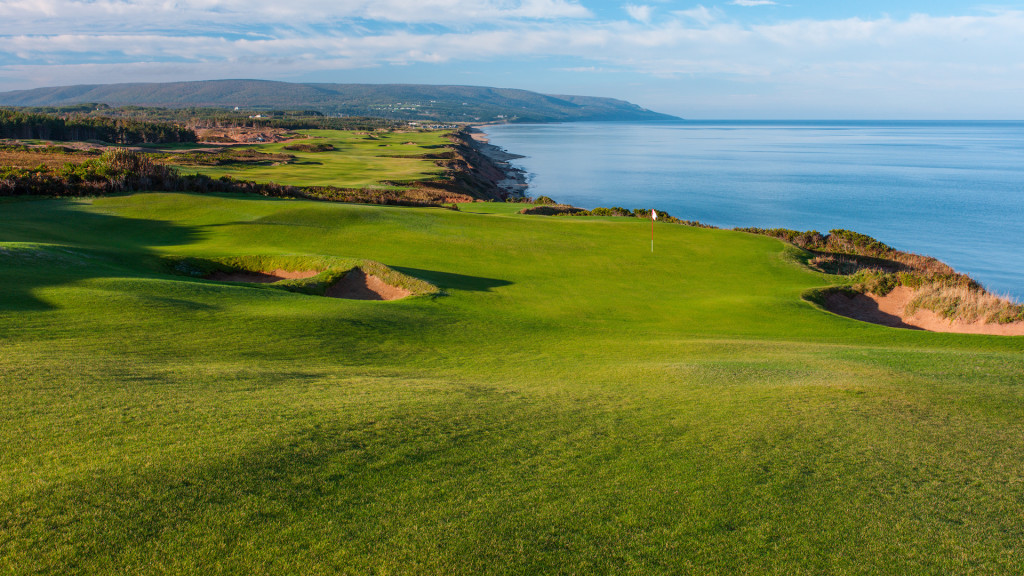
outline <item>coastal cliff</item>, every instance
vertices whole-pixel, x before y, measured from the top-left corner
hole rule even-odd
[[[524,197],[527,187],[526,174],[521,170],[511,165],[509,161],[523,157],[508,152],[489,143],[482,131],[470,127],[453,133],[452,137],[454,153],[450,161],[445,164],[452,172],[453,183],[458,187],[454,191],[487,200],[504,200]]]

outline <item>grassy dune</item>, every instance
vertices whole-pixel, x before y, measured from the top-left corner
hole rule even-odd
[[[514,214],[518,206],[478,203],[453,211],[155,193],[83,201],[39,200],[0,203],[0,498],[0,572],[19,574],[334,574],[1012,574],[1024,572],[1024,339],[914,332],[864,324],[816,309],[799,295],[834,279],[800,266],[789,247],[774,239],[735,232],[658,224],[656,253],[649,253],[648,223],[632,219],[531,217]],[[346,301],[168,275],[158,256],[370,259],[439,286],[445,294],[390,302]]]

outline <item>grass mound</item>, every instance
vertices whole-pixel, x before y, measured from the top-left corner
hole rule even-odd
[[[304,143],[290,144],[283,146],[283,149],[291,151],[317,153],[324,152],[328,152],[336,150],[335,146],[332,144],[319,142],[321,143]]]
[[[382,263],[364,260],[326,257],[279,256],[247,256],[207,258],[164,256],[160,259],[163,268],[175,274],[218,281],[265,284],[272,288],[311,295],[343,298],[389,300],[415,295],[434,295],[440,292],[436,286],[392,269]]]
[[[410,291],[382,280],[381,278],[373,274],[366,273],[360,266],[349,271],[339,280],[327,288],[325,296],[337,298],[363,300],[395,300],[404,298],[411,295]]]

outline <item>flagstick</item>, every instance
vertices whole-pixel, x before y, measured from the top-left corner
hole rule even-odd
[[[654,224],[656,217],[654,212],[652,209],[651,226],[651,251],[653,254],[654,250]]]

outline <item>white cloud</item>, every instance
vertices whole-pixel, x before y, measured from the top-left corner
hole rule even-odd
[[[693,83],[704,79],[764,89],[781,97],[841,102],[857,97],[939,100],[945,93],[984,104],[999,96],[1024,93],[1024,67],[1016,56],[1024,52],[1024,11],[981,12],[970,16],[937,17],[921,14],[906,18],[799,20],[753,25],[731,19],[720,10],[699,6],[689,10],[656,12],[651,4],[626,4],[620,20],[600,20],[575,0],[549,0],[235,0],[0,0],[0,89],[104,81],[234,77],[293,78],[304,73],[422,63],[475,62],[558,58],[554,66],[565,70],[630,72]]]
[[[717,10],[711,10],[699,4],[697,7],[686,10],[673,11],[672,14],[684,20],[690,20],[704,26],[710,25],[712,23],[721,18],[721,13]]]
[[[642,23],[650,23],[653,11],[652,7],[648,5],[636,5],[628,4],[623,7],[631,18]]]
[[[465,25],[522,20],[586,19],[594,15],[576,0],[291,0],[284,2],[273,0],[5,0],[0,5],[0,32],[44,33],[63,28],[79,29],[109,27],[138,31],[190,26],[208,27],[212,24],[225,25],[233,28],[251,25],[293,27],[308,24],[329,24],[362,19],[384,23]]]
[[[226,54],[244,55],[265,45],[280,50],[346,46],[359,48],[369,61],[383,53],[413,49],[426,51],[431,46],[443,53],[450,47],[466,51],[446,53],[449,58],[475,58],[484,55],[544,54],[554,56],[579,56],[602,62],[651,55],[658,61],[672,60],[679,55],[715,55],[734,62],[770,62],[782,56],[810,62],[841,54],[853,61],[884,54],[890,60],[894,50],[918,60],[945,60],[950,56],[963,61],[986,56],[985,63],[1012,62],[1024,43],[1017,31],[1024,28],[1024,11],[1005,12],[997,16],[935,17],[919,15],[903,20],[890,19],[799,20],[775,24],[743,26],[703,7],[674,13],[654,25],[642,26],[651,7],[629,5],[634,22],[582,20],[541,22],[513,21],[502,25],[461,30],[456,28],[426,32],[405,28],[395,30],[366,28],[354,33],[331,27],[308,29],[271,28],[263,32],[232,36],[207,30],[183,35],[181,31],[147,30],[127,35],[111,29],[90,33],[73,30],[44,33],[21,31],[0,36],[0,50],[45,54],[67,51],[79,53],[150,52],[155,59],[163,52],[178,54],[181,46],[223,47]],[[657,52],[645,53],[646,48],[659,48]],[[530,8],[522,3],[515,10]]]
[[[775,5],[778,3],[772,0],[732,0],[730,4],[739,6],[750,7],[770,5]]]
[[[587,66],[585,67],[578,67],[558,68],[555,70],[564,72],[587,73],[594,73],[605,72],[610,71],[606,69],[593,66]]]
[[[574,1],[556,0],[524,0],[518,8],[510,11],[511,16],[523,18],[547,19],[564,18],[589,18],[594,15],[586,8]]]
[[[693,73],[693,62],[704,62],[700,68],[708,72],[760,69],[777,70],[787,66],[786,62],[876,62],[880,67],[893,60],[915,61],[932,66],[953,63],[984,62],[991,67],[1013,63],[1024,44],[1017,31],[1024,28],[1024,11],[995,16],[938,18],[919,16],[900,21],[888,19],[803,20],[770,25],[744,26],[732,21],[719,21],[708,11],[689,12],[652,26],[631,22],[560,22],[511,24],[497,29],[419,33],[408,30],[347,34],[327,31],[312,34],[297,30],[235,38],[209,34],[185,36],[149,32],[138,34],[81,34],[23,35],[0,37],[0,51],[51,58],[62,53],[93,54],[113,53],[146,55],[148,62],[170,57],[206,60],[214,58],[243,58],[271,53],[299,56],[322,54],[325,59],[340,56],[366,62],[388,62],[400,55],[415,61],[482,59],[509,56],[563,56],[583,58],[596,63],[630,61],[643,69],[671,73],[674,63],[682,62],[678,73]]]

